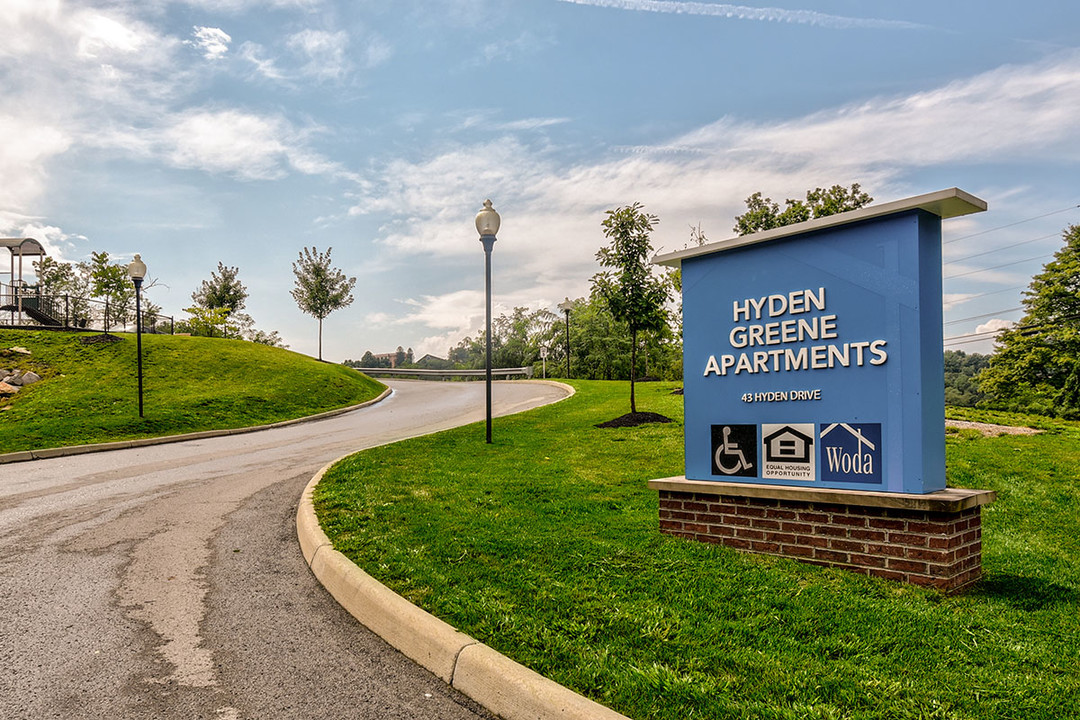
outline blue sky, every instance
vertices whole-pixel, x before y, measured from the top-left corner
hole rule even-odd
[[[945,336],[965,335],[1019,319],[1019,293],[1057,248],[1065,225],[1080,222],[1080,3],[968,1],[721,3],[654,0],[139,0],[0,0],[0,236],[36,236],[60,259],[80,260],[101,249],[123,262],[139,251],[157,282],[149,297],[177,317],[219,261],[239,267],[257,328],[278,330],[294,351],[316,353],[316,322],[295,308],[291,264],[303,246],[332,247],[335,264],[358,278],[354,304],[326,319],[323,356],[336,361],[404,346],[440,355],[483,324],[483,253],[471,220],[488,196],[504,218],[493,256],[495,313],[520,305],[539,308],[588,293],[605,209],[638,201],[661,218],[653,243],[660,252],[682,248],[696,224],[713,240],[727,239],[745,198],[757,190],[780,201],[813,187],[858,182],[880,202],[956,186],[987,200],[989,212],[945,222]],[[946,344],[959,350],[988,351],[989,343]]]

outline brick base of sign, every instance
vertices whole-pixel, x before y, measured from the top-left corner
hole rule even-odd
[[[950,489],[925,495],[916,495],[732,483],[689,481],[682,477],[650,481],[650,487],[659,490],[659,523],[661,532],[752,552],[788,557],[815,564],[838,567],[858,573],[957,592],[981,578],[981,506],[995,500],[994,492]]]

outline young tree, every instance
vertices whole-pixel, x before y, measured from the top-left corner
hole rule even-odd
[[[1064,245],[1033,279],[1022,301],[1026,313],[1017,326],[1000,333],[997,339],[999,350],[990,360],[990,367],[980,375],[980,389],[1013,409],[1058,415],[1069,418],[1080,418],[1080,225],[1072,225],[1063,232]]]
[[[105,326],[107,331],[111,320],[127,324],[134,309],[135,290],[125,265],[112,264],[107,252],[92,252],[89,267],[90,289],[95,297],[103,298],[109,305]]]
[[[861,190],[859,183],[854,183],[849,190],[837,184],[827,189],[817,188],[806,193],[806,200],[786,199],[785,208],[782,212],[777,203],[757,192],[746,199],[746,212],[736,217],[735,231],[740,235],[745,235],[859,208],[872,202],[873,198]]]
[[[228,267],[219,260],[217,271],[212,272],[210,280],[203,280],[198,289],[191,294],[191,298],[196,305],[208,309],[225,308],[228,315],[244,308],[248,294],[246,287],[238,279],[238,267]]]
[[[631,413],[636,413],[635,387],[637,340],[638,332],[658,332],[667,321],[664,305],[669,300],[669,283],[653,274],[649,261],[652,250],[650,234],[659,220],[656,216],[642,211],[642,205],[636,202],[632,205],[607,211],[607,218],[603,221],[604,235],[611,243],[597,252],[596,257],[601,266],[609,269],[595,275],[592,279],[594,293],[603,299],[615,320],[627,323],[631,338],[630,395]]]
[[[322,361],[322,324],[325,317],[335,310],[346,307],[353,302],[352,290],[356,282],[356,277],[348,278],[338,269],[331,267],[331,247],[324,253],[319,253],[315,247],[305,248],[300,252],[298,261],[293,263],[293,270],[295,277],[295,287],[290,293],[302,311],[318,319],[319,323],[318,358]]]
[[[244,308],[248,294],[246,287],[238,279],[238,267],[228,267],[219,260],[217,272],[212,272],[210,280],[203,280],[198,288],[190,295],[196,306],[205,310],[221,310],[222,334],[227,337],[229,335],[227,323],[240,310]],[[213,331],[212,327],[208,329],[211,336]]]

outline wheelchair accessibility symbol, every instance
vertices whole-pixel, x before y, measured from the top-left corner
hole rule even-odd
[[[756,466],[758,461],[758,427],[754,425],[712,425],[711,429],[712,441],[712,475],[751,477],[758,477]]]

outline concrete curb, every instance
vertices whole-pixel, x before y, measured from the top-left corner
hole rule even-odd
[[[322,468],[312,479],[303,492],[296,517],[298,539],[305,559],[315,576],[345,610],[399,651],[490,711],[508,720],[630,720],[625,716],[578,694],[510,659],[414,605],[384,586],[335,550],[318,523],[312,500],[314,489],[335,461]]]
[[[307,485],[301,497],[296,517],[298,541],[305,560],[316,577],[346,611],[405,655],[492,712],[507,720],[625,720],[629,718],[574,692],[514,661],[419,608],[381,584],[336,550],[318,523],[313,504],[313,492],[327,470],[339,461],[335,460],[322,468]],[[562,383],[540,381],[563,387],[573,396],[573,388]]]
[[[305,417],[258,426],[197,432],[175,435],[112,442],[41,449],[0,454],[0,465],[18,462],[133,448],[263,431],[332,417],[370,406],[383,400],[392,393],[392,388],[386,388],[377,398],[352,406],[328,411]]]

